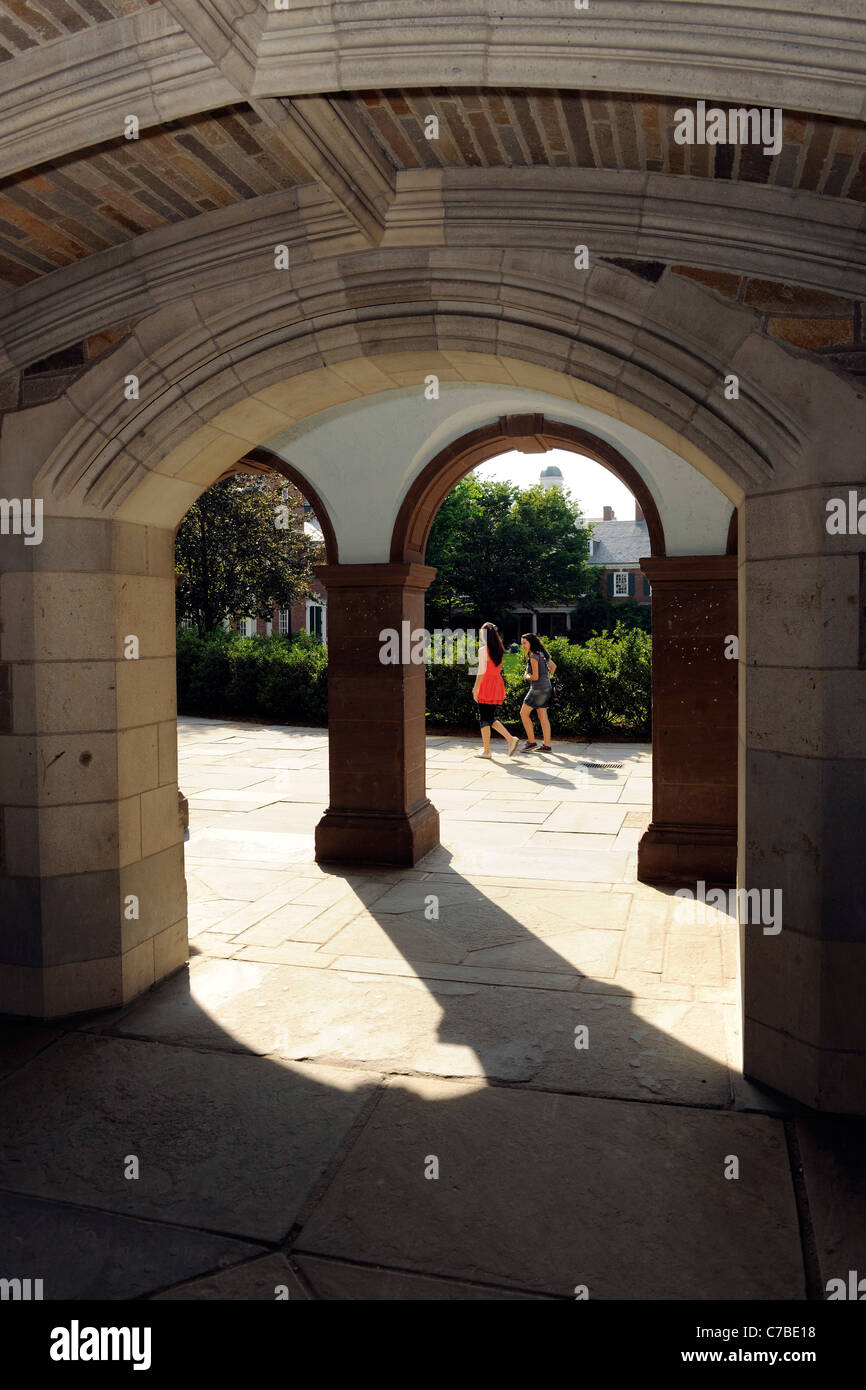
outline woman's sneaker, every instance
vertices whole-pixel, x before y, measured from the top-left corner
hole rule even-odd
[[[522,752],[533,751],[538,748],[537,742],[525,740],[518,751]]]

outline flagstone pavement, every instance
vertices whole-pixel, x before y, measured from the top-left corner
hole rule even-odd
[[[189,966],[125,1009],[49,1025],[6,1022],[0,1032],[0,1276],[43,1278],[46,1298],[453,1300],[590,1298],[819,1299],[828,1279],[864,1269],[864,1121],[815,1115],[746,1081],[741,1074],[737,922],[713,909],[689,921],[674,895],[636,882],[636,844],[650,817],[651,761],[648,744],[556,744],[552,753],[478,760],[479,740],[428,737],[428,791],[441,813],[442,844],[413,869],[316,865],[312,835],[328,799],[326,732],[186,718],[179,721],[181,786],[188,798]]]

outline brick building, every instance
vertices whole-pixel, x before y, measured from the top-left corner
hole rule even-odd
[[[325,591],[319,580],[314,578],[310,584],[311,594],[306,598],[298,599],[287,609],[274,608],[272,616],[269,620],[249,617],[238,619],[236,630],[243,635],[294,635],[305,632],[318,637],[323,643],[327,643],[327,600]],[[323,534],[309,502],[303,500],[303,524],[305,536],[324,550]]]
[[[604,506],[602,519],[590,518],[593,529],[589,565],[602,568],[604,575],[603,592],[614,604],[630,600],[640,604],[650,605],[650,580],[641,572],[640,559],[648,555],[651,549],[647,524],[640,505],[635,502],[635,520],[617,520],[612,506]]]

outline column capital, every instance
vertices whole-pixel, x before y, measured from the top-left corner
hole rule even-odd
[[[716,555],[644,557],[639,560],[640,567],[653,587],[660,584],[713,582],[729,580],[736,581],[738,560],[736,555]]]
[[[435,568],[411,562],[375,562],[352,564],[329,564],[314,566],[314,573],[327,589],[358,589],[367,588],[390,589],[397,588],[425,592],[432,582],[437,572]]]

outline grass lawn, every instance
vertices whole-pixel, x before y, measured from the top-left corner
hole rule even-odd
[[[525,658],[522,652],[514,653],[510,653],[506,652],[503,659],[503,670],[505,674],[515,674],[522,675],[525,668]]]

